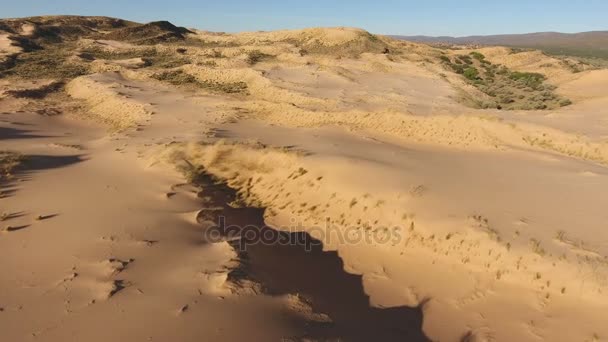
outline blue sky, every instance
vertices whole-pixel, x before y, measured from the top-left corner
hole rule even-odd
[[[234,32],[318,26],[349,26],[360,27],[374,33],[413,35],[417,34],[458,36],[480,34],[519,33],[545,31],[576,32],[594,30],[608,30],[608,0],[515,0],[507,1],[485,0],[429,0],[407,1],[387,0],[365,1],[356,0],[344,1],[326,1],[312,0],[300,1],[284,0],[280,1],[268,0],[257,1],[239,0],[151,0],[147,1],[117,0],[0,0],[0,17],[17,17],[48,14],[104,15],[144,22],[165,19],[182,26],[218,31]]]

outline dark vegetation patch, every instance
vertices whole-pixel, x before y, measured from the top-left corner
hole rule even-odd
[[[165,82],[178,86],[192,86],[219,93],[238,94],[247,94],[247,84],[244,82],[233,82],[223,83],[205,80],[201,81],[192,75],[186,73],[181,70],[173,70],[169,71],[166,71],[153,74],[152,77],[157,80]]]
[[[187,29],[182,27],[178,27],[167,21],[157,21],[118,29],[106,34],[102,34],[97,37],[100,39],[123,41],[143,45],[150,45],[169,42],[182,41],[186,39],[186,35],[192,32]]]
[[[476,105],[482,108],[493,108],[511,110],[523,109],[528,110],[550,109],[570,105],[571,101],[558,95],[554,91],[557,87],[545,83],[546,77],[539,73],[533,73],[512,71],[504,66],[493,64],[486,60],[484,55],[478,52],[473,52],[468,55],[458,55],[451,57],[443,54],[439,57],[446,67],[461,75],[471,84],[490,97],[492,101],[476,101]]]
[[[9,38],[12,42],[11,41],[11,45],[19,47],[25,52],[29,52],[42,49],[42,46],[34,41],[34,40],[24,37],[20,36],[9,36]]]
[[[247,53],[247,60],[248,64],[253,65],[254,65],[260,62],[270,60],[274,58],[275,58],[275,56],[261,52],[260,50],[252,50]]]
[[[5,92],[9,95],[18,98],[39,99],[43,99],[48,95],[62,90],[65,84],[62,80],[57,82],[53,82],[49,84],[42,86],[38,88],[29,89],[11,90]]]

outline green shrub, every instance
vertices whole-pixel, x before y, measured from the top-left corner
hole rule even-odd
[[[461,64],[451,64],[450,66],[455,73],[459,74],[463,74],[465,69],[463,65]]]
[[[479,76],[479,74],[478,70],[474,67],[470,67],[466,69],[465,69],[463,73],[464,77],[465,77],[470,80],[477,80]]]
[[[476,59],[480,61],[483,61],[485,58],[486,57],[482,54],[478,52],[474,51],[470,53],[471,56]]]

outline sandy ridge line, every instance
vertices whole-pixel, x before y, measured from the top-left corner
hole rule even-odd
[[[73,80],[66,85],[66,90],[68,94],[74,98],[85,101],[88,112],[92,114],[94,118],[110,126],[116,130],[123,130],[143,123],[149,120],[152,114],[149,105],[129,98],[118,91],[115,86],[104,84],[96,81],[90,76],[82,76]]]

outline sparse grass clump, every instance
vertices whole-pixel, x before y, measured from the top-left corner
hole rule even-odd
[[[174,71],[169,71],[158,73],[153,74],[152,77],[157,80],[163,81],[177,86],[184,85],[188,85],[195,84],[199,81],[192,75],[186,73],[180,70]]]
[[[160,68],[174,68],[189,64],[191,64],[191,60],[185,57],[176,56],[169,54],[159,54],[154,57],[149,57],[143,58],[147,66],[150,66]]]
[[[216,59],[222,58],[226,58],[226,57],[222,52],[222,51],[214,49],[209,53],[205,54],[206,57],[211,58],[218,58]]]
[[[199,80],[192,75],[188,74],[181,70],[172,70],[153,74],[152,76],[154,79],[169,83],[178,86],[192,86],[216,92],[232,94],[247,94],[247,84],[244,82],[233,82],[223,83],[205,80]]]

